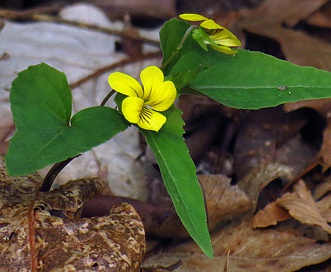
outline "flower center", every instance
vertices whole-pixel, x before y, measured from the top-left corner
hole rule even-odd
[[[153,106],[147,105],[149,104],[144,104],[144,108],[145,107],[150,110],[154,109],[151,107]]]

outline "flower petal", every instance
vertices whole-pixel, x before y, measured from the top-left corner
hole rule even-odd
[[[223,30],[219,31],[218,31],[214,34],[210,35],[210,38],[220,45],[229,46],[240,46],[241,44],[240,40],[232,33],[228,30],[224,28]]]
[[[121,109],[124,116],[127,120],[131,123],[137,124],[139,122],[140,116],[141,113],[144,105],[144,103],[143,99],[136,97],[127,97],[122,101],[122,105]]]
[[[151,96],[150,100],[144,102],[149,106],[154,110],[159,111],[164,111],[168,109],[174,102],[176,98],[177,94],[176,88],[173,82],[171,81],[163,81],[153,93],[153,96]]]
[[[212,30],[215,29],[224,29],[224,27],[223,27],[218,24],[213,20],[212,19],[208,19],[206,20],[200,24],[200,26],[206,29]]]
[[[129,96],[137,97],[141,97],[141,99],[143,95],[143,91],[141,86],[137,80],[130,76],[124,73],[119,72],[115,72],[111,74],[110,74],[108,78],[108,82],[112,89],[122,94]]]
[[[163,82],[164,78],[163,72],[157,67],[155,66],[148,66],[148,67],[141,71],[140,76],[142,82],[143,88],[143,97],[142,97],[145,101],[150,99],[150,98],[155,95],[153,93],[157,90],[159,85]]]
[[[141,112],[139,122],[136,124],[140,127],[146,130],[150,130],[158,132],[164,124],[166,121],[166,117],[160,113],[157,112],[147,108],[148,107],[143,107],[142,111]]]
[[[203,16],[199,14],[191,13],[186,13],[184,14],[180,14],[179,17],[184,20],[191,21],[201,21],[208,20],[208,18]]]
[[[229,47],[227,46],[221,46],[223,45],[216,46],[210,45],[210,47],[211,47],[215,50],[222,53],[229,55],[233,55],[233,56],[239,51],[233,50]]]

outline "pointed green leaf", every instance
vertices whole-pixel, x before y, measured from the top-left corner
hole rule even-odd
[[[179,52],[169,64],[165,70],[167,77],[174,81],[176,85],[181,88],[185,86],[185,84],[195,91],[202,93],[227,106],[239,108],[256,109],[275,106],[280,104],[302,100],[327,98],[331,97],[331,73],[310,67],[302,67],[273,57],[259,52],[252,52],[245,50],[239,50],[235,57],[229,56],[213,50],[204,51],[191,36],[191,33]],[[175,45],[180,39],[179,35],[183,35],[190,26],[182,21],[173,19],[164,25],[161,31],[161,42],[164,54],[164,61],[170,56]],[[170,38],[170,46],[167,38],[170,33],[173,33],[174,38]],[[190,92],[188,88],[179,91],[182,93]]]
[[[32,66],[20,73],[17,78],[13,81],[10,95],[10,99],[13,118],[16,126],[16,132],[11,140],[8,152],[5,157],[9,174],[15,176],[24,175],[33,172],[50,164],[62,161],[70,157],[73,157],[98,145],[106,141],[119,132],[127,128],[127,125],[119,113],[113,109],[106,107],[94,107],[83,110],[79,112],[70,120],[72,103],[71,92],[65,76],[63,73],[45,64],[38,64],[40,65]]]
[[[238,108],[253,109],[276,106],[280,104],[302,100],[327,98],[331,97],[331,73],[310,67],[302,67],[261,53],[242,50],[234,57],[219,54],[210,61],[210,67],[201,72],[188,86],[204,94],[225,105]]]
[[[196,175],[196,171],[195,166],[190,156],[186,145],[183,138],[183,121],[181,117],[181,111],[173,106],[166,113],[167,121],[160,131],[156,132],[141,130],[152,150],[160,167],[161,173],[167,189],[171,197],[178,215],[191,236],[200,247],[205,254],[211,258],[213,254],[210,237],[207,226],[207,222],[205,208],[204,199],[200,185]]]

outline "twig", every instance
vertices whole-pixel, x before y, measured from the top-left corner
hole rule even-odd
[[[35,211],[34,207],[35,205],[35,201],[39,198],[38,183],[33,178],[33,180],[35,187],[35,196],[34,200],[30,203],[28,211],[28,226],[29,230],[28,237],[30,249],[31,267],[30,267],[31,272],[36,272],[37,270],[37,262],[38,264],[36,253],[37,253],[36,246],[36,241],[35,220]]]
[[[162,56],[161,51],[156,51],[158,52],[154,52],[141,55],[134,57],[132,57],[126,58],[114,63],[100,68],[95,71],[89,75],[71,84],[70,85],[71,89],[73,89],[94,78],[96,78],[105,73],[118,67],[130,64],[138,61],[160,57]]]
[[[137,35],[135,32],[127,32],[100,26],[69,20],[64,19],[53,16],[37,13],[27,12],[15,11],[17,10],[0,9],[0,17],[7,19],[16,20],[30,20],[48,22],[54,22],[58,23],[77,27],[96,31],[121,37],[154,45],[159,46],[159,41]]]

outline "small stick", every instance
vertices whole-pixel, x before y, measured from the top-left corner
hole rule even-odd
[[[134,57],[132,57],[126,58],[114,63],[100,68],[95,71],[89,75],[69,85],[73,89],[94,78],[96,78],[108,71],[112,70],[118,67],[127,65],[138,61],[160,57],[162,56],[161,51],[156,51],[158,52],[154,52],[141,55]]]
[[[26,12],[16,11],[14,10],[0,9],[0,17],[7,19],[18,20],[30,20],[46,22],[54,22],[58,23],[77,27],[96,31],[117,36],[134,40],[146,43],[157,46],[159,46],[159,41],[137,35],[135,32],[127,32],[100,26],[69,20],[64,19],[53,16],[38,13]]]

